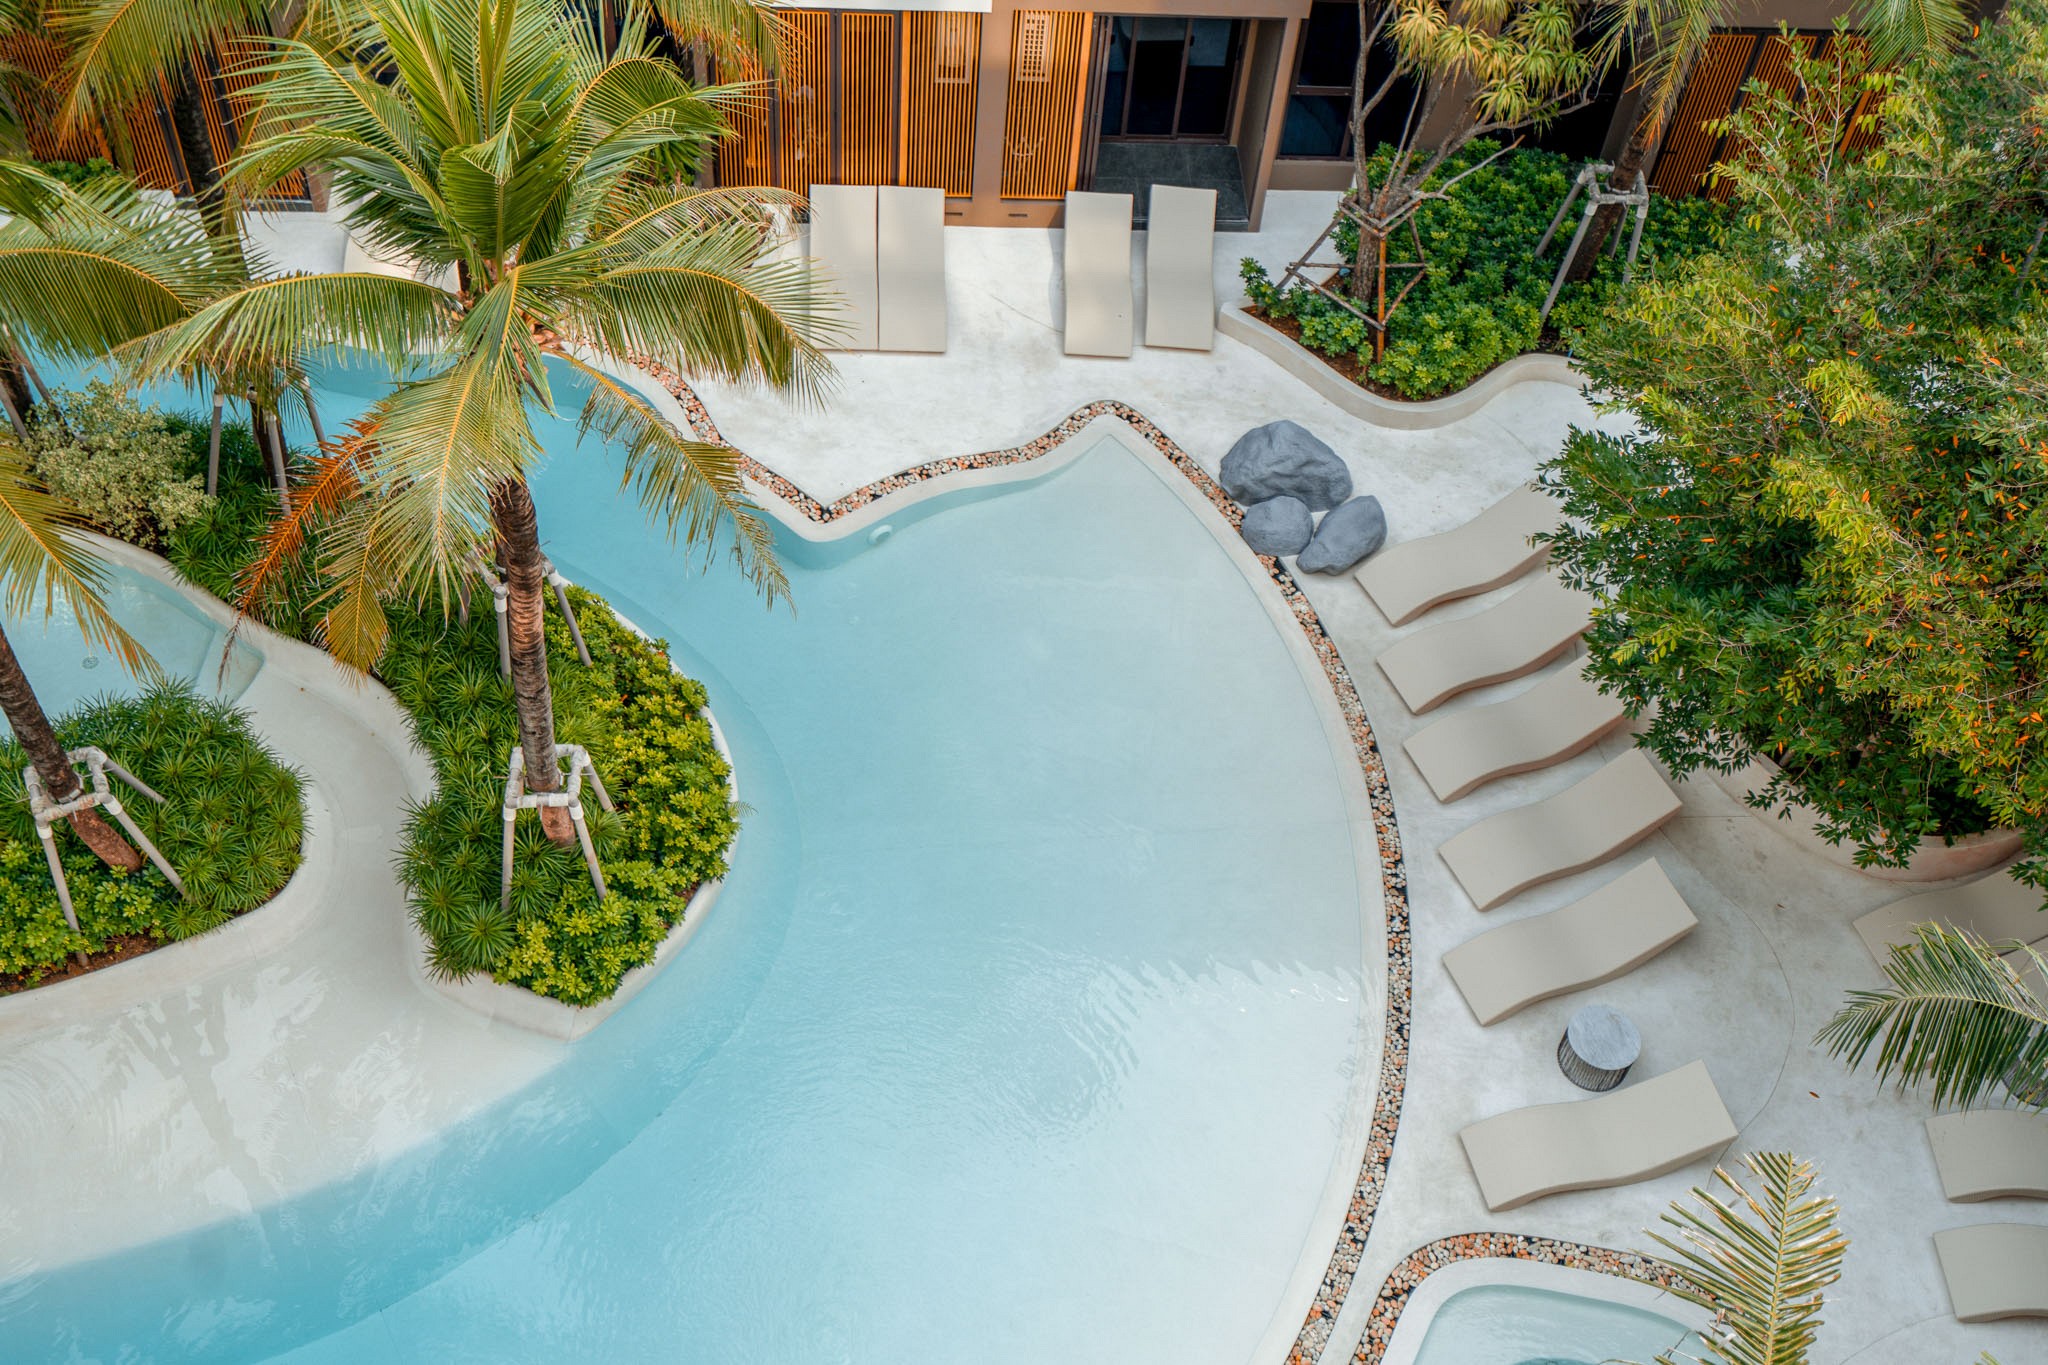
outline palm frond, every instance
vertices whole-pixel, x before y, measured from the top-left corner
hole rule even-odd
[[[331,451],[298,461],[289,498],[277,518],[265,529],[253,558],[242,568],[237,581],[237,607],[242,613],[259,615],[291,585],[289,576],[298,570],[311,530],[332,518],[362,490],[362,471],[374,449],[376,429],[373,418],[359,419]]]
[[[723,62],[755,64],[770,72],[780,64],[784,50],[794,40],[787,21],[777,11],[776,5],[758,0],[644,0],[680,43],[702,43],[709,53]]]
[[[223,37],[267,30],[269,5],[263,0],[53,0],[45,7],[44,22],[71,55],[63,74],[64,94],[59,117],[67,129],[159,94],[166,73],[184,70]]]
[[[1866,36],[1873,64],[1886,65],[1906,61],[1920,54],[1950,49],[1970,33],[1972,21],[1969,10],[1955,0],[1863,0],[1856,16],[1856,27]]]
[[[806,261],[770,257],[763,236],[743,223],[675,235],[662,244],[619,263],[594,282],[570,312],[569,330],[623,356],[651,356],[685,373],[709,375],[733,383],[764,382],[807,402],[821,400],[834,374],[821,346],[845,328],[838,296],[825,289]]]
[[[581,416],[579,433],[594,432],[625,447],[621,488],[631,488],[643,507],[672,540],[711,551],[727,526],[733,530],[733,558],[743,574],[771,601],[788,596],[788,583],[774,552],[772,528],[745,493],[734,449],[686,437],[639,396],[610,375],[574,357],[555,352],[588,379],[592,389]]]
[[[0,199],[13,217],[0,228],[0,311],[16,332],[51,354],[93,359],[132,339],[177,322],[220,293],[246,281],[247,259],[208,236],[194,217],[145,198],[133,183],[117,178],[86,188],[69,187],[15,166],[0,176]]]
[[[1838,1207],[1834,1198],[1815,1193],[1816,1173],[1811,1164],[1788,1153],[1752,1153],[1740,1164],[1757,1182],[1753,1190],[1719,1167],[1714,1171],[1715,1189],[1697,1187],[1691,1192],[1698,1208],[1675,1203],[1662,1219],[1674,1235],[1649,1234],[1670,1256],[1666,1262],[1679,1276],[1674,1292],[1715,1314],[1715,1325],[1703,1338],[1709,1357],[1726,1365],[1804,1365],[1820,1326],[1825,1290],[1839,1280],[1847,1241],[1837,1227]],[[1700,1359],[1672,1353],[1659,1357],[1661,1365]]]
[[[105,603],[106,570],[76,533],[84,524],[72,505],[40,484],[33,476],[26,451],[13,440],[0,441],[0,600],[9,615],[21,617],[37,611],[46,618],[55,613],[60,599],[69,604],[84,635],[96,645],[117,657],[126,668],[155,680],[161,674],[145,649],[113,618]]]
[[[292,275],[251,282],[201,307],[188,318],[168,324],[132,347],[128,357],[141,377],[201,370],[217,374],[244,374],[291,367],[309,351],[331,347],[355,347],[375,353],[395,370],[405,367],[416,350],[444,343],[457,321],[452,296],[428,283],[370,272]]]
[[[2048,1009],[2029,987],[2024,971],[2040,979],[2048,970],[2038,953],[2018,945],[1993,945],[1973,934],[1935,923],[1914,926],[1915,942],[1894,947],[1883,971],[1889,983],[1884,989],[1851,991],[1847,1003],[1818,1034],[1815,1041],[1856,1068],[1875,1046],[1878,1078],[1901,1088],[1931,1082],[1933,1103],[1939,1107],[1970,1105],[2002,1083],[2018,1080],[2022,1098],[2038,1095],[2038,1083],[2048,1076]]]

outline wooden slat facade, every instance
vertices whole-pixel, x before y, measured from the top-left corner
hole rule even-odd
[[[899,95],[897,16],[893,14],[851,12],[840,15],[839,54],[839,141],[835,180],[848,184],[894,184],[898,119],[896,107]]]
[[[129,109],[115,125],[60,132],[55,88],[64,62],[58,46],[34,34],[10,39],[3,55],[23,73],[9,87],[22,116],[29,150],[37,159],[83,161],[102,156],[127,167],[144,187],[183,193],[192,187],[169,115],[172,103],[170,85],[160,82],[157,97]],[[247,40],[226,43],[194,66],[200,107],[214,164],[222,165],[235,154],[254,116],[250,62],[261,53]],[[277,198],[304,199],[307,190],[304,173],[296,173],[274,189]]]
[[[950,197],[970,197],[975,144],[975,123],[983,15],[976,13],[917,12],[904,14],[899,174],[901,184],[943,189]]]
[[[1091,14],[1082,11],[1020,10],[1013,15],[1012,57],[1006,109],[1000,195],[1007,199],[1058,200],[1074,187],[1080,147],[1092,31]]]

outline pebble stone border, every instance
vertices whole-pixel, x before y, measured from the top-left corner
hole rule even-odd
[[[1379,853],[1386,921],[1386,1003],[1380,1076],[1366,1148],[1343,1227],[1314,1300],[1288,1358],[1290,1365],[1316,1365],[1352,1285],[1385,1184],[1404,1095],[1412,979],[1407,881],[1391,792],[1380,751],[1350,672],[1299,585],[1275,557],[1258,556],[1320,660],[1345,720],[1365,779]],[[1021,463],[1040,458],[1102,416],[1120,418],[1194,484],[1234,529],[1241,523],[1243,512],[1202,467],[1152,422],[1127,404],[1101,399],[1082,406],[1045,434],[1016,447],[928,462],[867,484],[826,505],[742,451],[737,456],[744,474],[816,523],[830,523],[890,494],[945,475]],[[696,392],[675,371],[645,360],[638,363],[674,397],[699,439],[728,446]]]
[[[1485,1258],[1522,1260],[1616,1276],[1666,1289],[1680,1288],[1680,1280],[1666,1267],[1638,1253],[1530,1235],[1499,1232],[1480,1232],[1449,1237],[1428,1243],[1407,1255],[1388,1275],[1370,1314],[1352,1365],[1379,1365],[1392,1339],[1398,1321],[1411,1297],[1429,1275],[1459,1262]]]

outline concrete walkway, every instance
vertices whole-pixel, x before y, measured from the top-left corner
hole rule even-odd
[[[48,990],[0,998],[0,1146],[6,1176],[0,1214],[0,1279],[17,1280],[74,1261],[212,1223],[239,1221],[287,1196],[364,1171],[414,1148],[532,1081],[561,1057],[563,1045],[489,1020],[422,987],[393,863],[407,800],[430,791],[431,774],[388,695],[347,678],[323,652],[248,624],[242,637],[265,661],[238,702],[267,746],[307,778],[308,861],[279,898],[212,933]],[[117,546],[118,558],[169,583],[170,573],[155,557]],[[226,609],[187,588],[188,596],[219,619]]]

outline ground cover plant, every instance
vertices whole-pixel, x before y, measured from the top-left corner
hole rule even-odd
[[[93,744],[103,748],[166,798],[162,805],[123,792],[125,808],[181,875],[189,893],[182,898],[152,866],[128,873],[110,869],[64,828],[57,840],[80,924],[77,935],[66,926],[22,786],[25,755],[15,741],[0,742],[0,992],[36,985],[53,972],[68,972],[78,952],[105,961],[212,929],[276,896],[300,865],[303,827],[300,778],[262,745],[245,717],[225,703],[201,698],[186,684],[161,682],[137,697],[96,699],[54,723],[65,747]]]
[[[375,671],[408,710],[416,737],[435,763],[437,793],[411,813],[398,862],[416,920],[432,945],[434,967],[452,976],[480,972],[580,1007],[607,999],[630,969],[649,961],[699,885],[723,875],[738,821],[728,784],[728,767],[712,741],[702,685],[673,671],[660,643],[644,640],[618,622],[597,596],[571,589],[594,665],[582,666],[560,615],[546,616],[545,635],[558,739],[586,747],[619,810],[607,816],[586,788],[583,802],[610,894],[598,900],[578,848],[550,842],[532,815],[521,817],[509,912],[499,909],[501,806],[506,760],[519,735],[511,682],[500,675],[490,596],[479,588],[480,608],[465,622],[436,603],[388,606],[392,634]],[[189,578],[231,600],[277,506],[252,440],[239,433],[225,444],[220,498],[174,536],[169,557]],[[288,634],[312,640],[324,609],[308,555],[264,606],[266,623]]]
[[[1578,163],[1558,154],[1526,149],[1508,150],[1490,165],[1479,164],[1501,150],[1497,142],[1479,138],[1442,164],[1433,186],[1464,176],[1445,196],[1425,202],[1413,216],[1414,231],[1388,240],[1389,262],[1427,261],[1422,278],[1390,319],[1384,354],[1374,362],[1372,328],[1336,300],[1305,286],[1280,287],[1256,261],[1246,259],[1241,270],[1254,312],[1324,356],[1356,382],[1409,400],[1455,392],[1514,355],[1540,349],[1568,349],[1579,328],[1610,305],[1620,287],[1623,261],[1603,256],[1589,281],[1566,288],[1546,325],[1538,314],[1558,267],[1559,246],[1538,260],[1534,249],[1570,187]],[[1635,272],[1638,279],[1668,274],[1677,264],[1714,248],[1724,233],[1728,211],[1709,199],[1659,199],[1653,207]],[[1342,260],[1356,260],[1357,230],[1342,226],[1333,239]]]
[[[2048,839],[2048,687],[2039,663],[2048,641],[2048,508],[2040,499],[2042,414],[2048,410],[2048,303],[2037,246],[2048,203],[2048,4],[2018,0],[1971,42],[1884,76],[1866,72],[1854,44],[1830,43],[1827,60],[1798,59],[1801,103],[1753,90],[1730,131],[1748,150],[1730,175],[1736,212],[1724,247],[1642,286],[1581,330],[1576,354],[1590,381],[1638,420],[1629,437],[1577,430],[1544,475],[1575,521],[1552,547],[1564,576],[1608,595],[1588,637],[1591,676],[1649,719],[1644,741],[1672,771],[1731,770],[1762,754],[1784,770],[1756,800],[1801,799],[1864,864],[1901,865],[1922,841],[2008,824],[2024,832],[2030,857],[2021,873],[2041,880]],[[1871,87],[1885,91],[1881,148],[1857,159],[1840,150],[1850,113]]]

